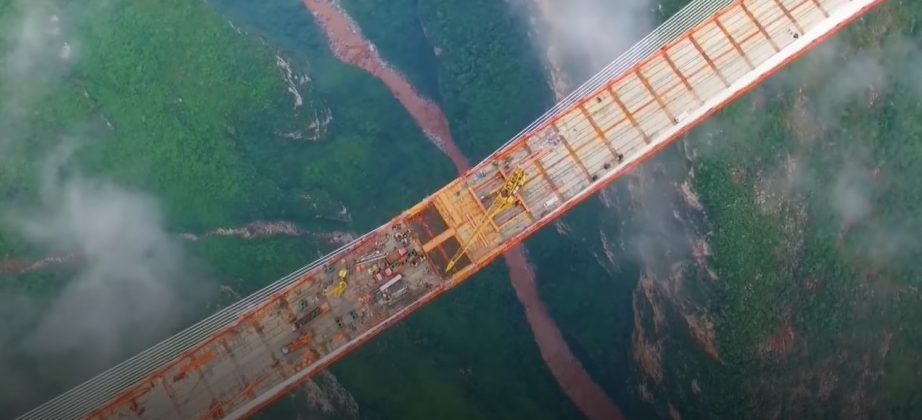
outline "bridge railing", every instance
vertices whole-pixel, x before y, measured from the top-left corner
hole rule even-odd
[[[233,325],[246,314],[258,308],[270,297],[291,286],[304,275],[326,262],[334,259],[373,233],[377,229],[300,269],[210,316],[167,339],[132,357],[21,416],[20,419],[69,419],[84,416],[116,397],[121,391],[147,378],[159,368],[175,359],[218,332]],[[528,134],[550,121],[555,115],[570,108],[583,98],[599,89],[612,79],[629,70],[639,62],[662,48],[723,9],[733,4],[736,0],[694,0],[550,109],[498,149],[492,156],[502,152],[517,139]],[[471,170],[478,170],[488,158]]]

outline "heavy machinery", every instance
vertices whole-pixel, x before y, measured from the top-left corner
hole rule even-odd
[[[292,330],[296,330],[302,327],[322,314],[329,312],[330,308],[329,303],[323,303],[323,304],[313,309],[309,312],[300,318],[296,320],[292,323]]]
[[[494,219],[499,214],[518,203],[518,199],[516,195],[520,188],[525,185],[525,170],[521,167],[516,167],[502,186],[490,192],[489,196],[494,196],[494,200],[485,213],[483,219],[476,227],[469,237],[447,264],[444,272],[449,273],[463,256],[482,229]]]
[[[346,281],[348,277],[349,271],[344,268],[339,271],[338,275],[339,279],[335,286],[330,289],[326,291],[326,295],[330,297],[334,297],[342,295],[348,285]]]
[[[22,420],[71,419],[151,420],[169,418],[247,418],[444,293],[448,293],[510,249],[664,148],[717,111],[814,46],[878,4],[883,0],[693,0],[687,7],[473,168],[378,228],[162,342],[23,415]],[[379,271],[363,269],[357,261],[377,258],[401,247],[418,251],[420,264],[375,264]],[[293,330],[279,327],[293,322],[290,317],[305,314],[326,302],[330,311]],[[401,278],[386,288],[391,299],[384,304],[370,294],[400,274]],[[304,302],[296,315],[279,307],[279,301]],[[284,343],[302,345],[285,356],[277,354]],[[348,292],[322,302],[324,291]],[[336,271],[347,267],[348,279],[340,279]],[[306,331],[312,334],[309,342],[298,341]],[[168,380],[184,373],[185,379],[174,382]],[[407,291],[398,299],[394,298],[405,286]],[[210,351],[219,357],[204,358]]]
[[[281,353],[283,356],[291,353],[297,350],[306,345],[311,341],[312,337],[312,333],[308,331],[302,334],[297,338],[291,342],[281,347]]]

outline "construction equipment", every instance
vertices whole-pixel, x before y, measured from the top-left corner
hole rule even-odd
[[[347,287],[347,282],[344,280],[340,280],[337,284],[326,292],[326,296],[330,297],[334,297],[341,296],[344,292]]]
[[[458,285],[526,238],[562,215],[608,183],[629,173],[630,168],[615,165],[644,162],[708,117],[883,0],[824,0],[793,2],[770,0],[692,0],[682,12],[561,102],[477,166],[380,227],[235,304],[25,414],[20,420],[75,419],[113,419],[167,417],[173,412],[192,419],[209,413],[228,418],[247,418],[342,357]],[[496,197],[487,197],[488,192],[503,184],[516,167],[523,167],[529,181],[514,195],[522,201],[514,207],[497,213],[446,275],[443,267],[470,237]],[[389,253],[400,246],[424,250],[422,267],[388,268],[377,262],[382,280],[372,280],[354,261],[376,250]],[[273,305],[280,299],[292,302],[307,298],[309,306],[296,314],[303,315],[330,298],[330,312],[295,331],[280,327],[292,314]],[[188,383],[170,383],[174,374],[209,351],[219,355],[185,376]],[[348,290],[341,297],[327,298],[322,294],[336,284],[340,268],[348,268]],[[310,343],[284,357],[278,349],[309,329],[314,335]],[[400,273],[404,278],[387,289],[391,299],[385,305],[374,296],[379,286]],[[257,378],[266,378],[247,401],[240,401],[238,395]],[[799,39],[784,33],[786,26],[798,26]],[[392,378],[378,378],[383,386],[395,387]],[[348,310],[355,310],[361,321],[349,321]],[[402,242],[408,225],[412,247]],[[336,329],[335,318],[340,317],[346,329]],[[552,151],[545,155],[535,154],[543,146]]]
[[[445,272],[450,272],[472,244],[481,230],[494,219],[494,217],[518,203],[517,192],[526,182],[524,169],[521,167],[516,167],[507,179],[505,183],[492,191],[488,194],[495,197],[492,203],[485,213],[484,217],[461,247],[446,265]]]
[[[292,327],[293,330],[296,330],[302,327],[320,315],[328,312],[330,308],[328,303],[324,303],[321,305],[313,309],[302,317],[293,322]]]
[[[286,345],[282,346],[281,351],[281,355],[286,355],[299,349],[307,344],[311,341],[312,337],[312,333],[308,331],[301,335],[296,339]]]
[[[349,271],[343,267],[338,273],[339,279],[335,286],[325,292],[326,296],[330,297],[334,297],[342,295],[348,285],[346,281],[348,277]]]

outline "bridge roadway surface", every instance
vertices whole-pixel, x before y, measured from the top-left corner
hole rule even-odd
[[[653,154],[828,36],[877,5],[883,0],[698,0],[693,2],[474,168],[381,227],[20,417],[26,419],[116,418],[120,419],[237,418],[252,414],[435,297],[474,274],[505,251]],[[492,191],[518,166],[525,170],[527,181],[517,194],[521,204],[502,212],[479,231],[457,268],[445,274],[444,266],[485,217]],[[348,270],[347,286],[340,296],[334,293],[342,269]]]

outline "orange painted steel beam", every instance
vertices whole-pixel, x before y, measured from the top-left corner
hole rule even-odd
[[[455,230],[450,227],[437,236],[430,239],[427,243],[422,246],[423,251],[428,253],[430,251],[438,247],[444,242],[456,234]],[[446,260],[448,259],[446,254],[442,256],[446,256]],[[430,236],[432,235],[430,232]]]
[[[660,56],[660,53],[654,53],[644,59],[642,59],[632,66],[618,77],[614,78],[601,86],[594,92],[587,94],[568,110],[572,110],[574,106],[582,105],[607,90],[611,93],[614,98],[619,98],[612,90],[612,87],[623,80],[629,74],[637,71],[642,67]],[[692,33],[696,30],[701,28],[711,23],[719,23],[718,19],[728,13],[732,10],[732,5],[728,5],[709,19],[703,21],[687,32]],[[540,125],[535,129],[520,137],[524,138],[531,137],[532,133],[540,131],[548,126],[553,124],[559,118],[567,112],[562,110],[558,116],[550,121]],[[512,148],[496,152],[500,155],[513,152]],[[679,42],[681,38],[667,44],[667,47],[673,46]],[[653,102],[652,100],[638,109],[638,111]],[[736,4],[744,0],[737,0],[732,4]],[[625,113],[630,117],[632,117],[629,112]],[[748,60],[748,57],[742,56]]]
[[[455,228],[449,227],[443,232],[437,236],[432,232],[431,228],[420,213],[417,217],[417,219],[430,239],[430,241],[426,244],[430,244],[443,236],[447,236],[445,238],[434,244],[434,246],[428,249],[423,247],[424,252],[428,253],[432,248],[439,248],[439,250],[442,255],[447,261],[449,258],[445,252],[439,245],[455,233]],[[436,213],[440,213],[433,203],[432,208]]]
[[[478,239],[481,244],[482,247],[487,247],[488,245],[487,241],[486,240],[482,231],[478,232],[477,233],[476,238]],[[465,216],[467,220],[472,226],[476,226],[476,223],[469,213],[465,213]]]
[[[245,386],[248,382],[246,378],[241,374],[241,368],[234,354],[233,350],[230,346],[225,339],[220,339],[219,343],[221,347],[227,354],[231,361],[234,366],[238,378]],[[177,410],[178,412],[178,405]]]
[[[498,167],[496,167],[497,170],[495,174],[491,173],[489,176],[485,176],[481,179],[469,180],[466,182],[470,187],[476,191],[478,191],[485,185],[489,183],[499,181],[498,183],[500,186],[505,179],[502,174],[498,172]],[[504,159],[504,160],[510,156],[507,155]]]
[[[739,44],[744,44],[754,37],[761,33],[757,32],[747,36],[743,39],[738,41]],[[771,25],[784,18],[782,16],[778,16],[771,19],[766,25]],[[811,0],[803,0],[795,6],[795,8],[799,7],[804,4],[805,4]]]
[[[883,0],[873,0],[869,5],[864,7],[861,11],[838,24],[830,31],[826,32],[792,55],[786,58],[777,65],[773,66],[771,70],[764,73],[744,85],[725,100],[705,112],[687,124],[675,133],[646,151],[638,158],[633,160],[626,165],[619,167],[612,176],[616,179],[630,171],[650,157],[654,155],[680,138],[691,129],[712,116],[725,106],[748,92],[755,86],[761,83],[820,43],[824,41],[847,25],[855,20],[874,7],[883,2]],[[518,240],[547,225],[554,219],[545,217],[538,225],[531,227],[527,230],[518,234],[509,240],[505,246],[499,248],[494,257],[516,245]],[[596,193],[606,184],[600,183],[580,193],[577,197],[584,197]],[[572,198],[568,203],[552,213],[563,214],[580,202]],[[620,79],[611,83],[616,83]]]
[[[159,377],[162,385],[167,392],[167,398],[173,410],[179,418],[183,417],[181,410],[179,406],[174,399],[175,395],[175,392],[171,392],[171,388],[166,379],[167,378]]]
[[[818,10],[820,10],[823,14],[825,18],[829,18],[830,16],[829,12],[825,9],[819,0],[808,0],[813,2],[816,6]]]
[[[773,0],[777,7],[779,8],[795,27],[797,30],[798,34],[803,34],[805,31],[791,13],[784,5],[781,0]]]
[[[694,37],[694,33],[690,32],[687,36],[687,38],[693,46],[705,61],[715,74],[723,83],[725,87],[729,87],[730,85],[726,78],[720,71],[716,65],[713,61]]]
[[[214,359],[217,356],[212,352],[208,352],[200,356],[193,358],[187,365],[183,366],[177,374],[173,376],[173,381],[177,382],[185,378],[186,375],[190,372],[197,369],[202,365],[207,363]]]
[[[583,149],[590,147],[593,143],[587,142],[578,147],[574,147],[572,151],[578,155],[578,154],[582,153]],[[608,131],[616,127],[617,125],[622,123],[622,121],[618,121],[613,124],[609,126],[604,128],[605,129],[600,128],[603,132]],[[645,105],[639,108],[634,112],[639,112],[648,106],[656,102],[652,100]],[[619,155],[617,151],[611,154],[617,161]],[[582,131],[579,132],[582,133]]]
[[[666,114],[670,121],[677,123],[677,120],[675,116],[668,108],[666,103],[662,99],[658,93],[651,85],[647,79],[640,70],[635,72],[636,77],[640,80],[643,85],[648,92],[654,99],[659,106],[662,111]]]
[[[722,78],[721,75],[715,73],[711,67],[706,63],[695,70],[687,74],[682,75],[687,79],[692,79],[697,76],[701,73],[711,69],[711,74],[714,74],[715,77]],[[699,53],[698,57],[701,57]],[[703,57],[701,61],[704,61]],[[729,86],[725,84],[725,87]],[[703,100],[700,102],[703,103]]]
[[[633,115],[628,109],[624,103],[613,89],[613,84],[608,86],[608,91],[617,105],[624,114],[627,119],[630,123],[641,135],[645,143],[650,144],[650,138],[648,134],[640,127]]]
[[[587,179],[591,180],[592,177],[590,173],[576,154],[574,150],[566,138],[561,132],[555,123],[554,126],[558,134],[560,141],[564,146],[572,160],[581,170],[585,175]]]
[[[112,405],[100,408],[92,412],[87,415],[88,418],[94,418],[103,419],[111,414],[111,406],[115,406],[121,404],[129,403],[149,392],[152,388],[151,384],[144,384],[147,386],[142,386],[135,388],[129,389],[115,399]]]
[[[735,81],[734,91],[721,91],[718,100],[706,109],[699,109],[688,121],[658,137],[656,143],[641,149],[641,153],[630,156],[627,162],[604,176],[601,182],[592,183],[571,197],[560,207],[552,211],[537,222],[509,238],[500,246],[488,251],[486,255],[477,262],[473,262],[452,276],[449,282],[439,284],[392,316],[384,318],[364,334],[352,340],[345,346],[324,357],[308,370],[296,372],[296,376],[276,385],[271,391],[272,398],[265,397],[270,391],[265,392],[260,398],[234,410],[234,415],[248,415],[254,413],[280,395],[292,389],[315,373],[328,366],[371,339],[374,335],[396,323],[440,294],[469,277],[478,270],[488,264],[500,254],[537,230],[543,227],[610,182],[622,176],[681,136],[693,127],[767,78],[817,44],[882,1],[878,0],[854,0],[855,7],[849,10],[849,15],[836,15],[835,22],[818,34],[811,32],[811,40],[762,67],[757,74]],[[108,403],[103,407],[111,409],[125,409],[127,401],[122,398],[128,395],[143,395],[149,385],[142,381],[120,393],[113,403]],[[527,137],[515,139],[505,151],[521,148]],[[601,86],[600,90],[609,89],[622,78],[614,77],[612,81]],[[202,345],[197,344],[190,352],[200,351]],[[301,283],[286,286],[289,291]],[[254,323],[253,328],[259,332],[259,323]],[[572,106],[561,113],[573,111]],[[430,203],[436,199],[430,198],[424,202]],[[309,275],[297,280],[309,280]],[[165,367],[175,367],[177,364],[169,364]],[[465,178],[474,170],[464,173]],[[412,209],[425,207],[418,205]],[[114,411],[96,411],[110,413]]]
[[[663,48],[662,52],[662,56],[674,74],[680,79],[682,83],[685,87],[687,91],[692,94],[696,101],[699,106],[704,103],[703,102],[698,94],[685,76],[676,65],[672,59],[671,59],[667,50]]]
[[[687,124],[670,136],[646,151],[638,158],[618,168],[613,176],[613,180],[619,178],[684,135],[694,127],[712,116],[725,106],[747,93],[755,86],[761,83],[820,43],[824,41],[845,26],[849,24],[874,7],[883,2],[883,0],[873,0],[869,5],[864,7],[861,11],[838,24],[830,31],[823,34],[811,42],[804,48],[799,50],[776,65],[771,70],[760,75],[737,90],[730,96],[717,105],[711,108]],[[490,255],[494,258],[516,245],[522,239],[551,222],[553,218],[545,217],[536,225],[516,235]],[[595,193],[606,185],[606,183],[599,183],[578,194],[578,197],[585,197]],[[552,212],[556,214],[562,214],[569,210],[581,201],[572,199],[568,203]],[[474,271],[466,270],[458,273],[455,277],[460,281],[464,277],[470,276]],[[485,261],[490,259],[485,257]]]
[[[596,139],[603,144],[615,159],[617,159],[618,155],[617,151],[614,148],[607,140],[605,134],[592,117],[583,104],[578,107],[584,117],[589,123],[592,128],[596,134]]]
[[[517,162],[516,166],[520,166],[524,168],[531,164],[535,165],[536,167],[541,165],[541,159],[550,154],[550,150],[546,149],[543,149],[533,153],[530,147],[529,148],[526,141],[523,145],[523,151],[527,154],[524,158]],[[541,177],[540,171],[538,174],[530,175],[526,174],[526,184]]]
[[[473,200],[481,210],[484,218],[488,219],[489,222],[496,232],[501,235],[501,231],[499,227],[495,222],[492,217],[487,217],[489,216],[486,208],[478,197],[476,193],[473,189],[468,186],[465,186]],[[470,228],[475,229],[477,225],[474,225]]]
[[[755,67],[751,60],[745,53],[741,46],[736,42],[732,36],[720,21],[718,18],[713,21],[739,55],[741,56],[751,69],[755,69]]]
[[[284,378],[290,375],[285,368],[278,360],[275,355],[276,348],[274,350],[265,339],[263,335],[262,327],[257,324],[250,323],[249,326],[253,329],[257,336],[259,340],[265,347],[269,352],[273,361],[271,365],[276,372],[280,374]]]
[[[559,200],[563,201],[565,200],[559,189],[556,184],[551,177],[549,177],[547,172],[545,168],[540,159],[536,159],[535,163],[540,173],[551,188],[555,195]],[[527,152],[531,153],[532,149],[526,140],[523,146]]]
[[[780,48],[771,36],[765,29],[758,19],[754,15],[746,5],[744,0],[739,3],[744,12],[747,16],[758,29],[774,49],[776,52],[780,52]]]

